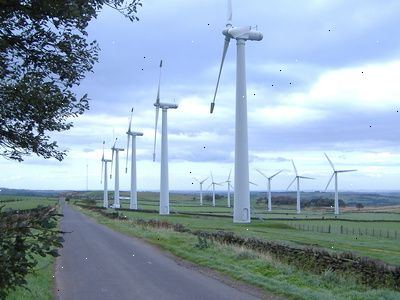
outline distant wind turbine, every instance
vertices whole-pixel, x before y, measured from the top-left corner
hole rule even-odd
[[[272,179],[283,171],[283,170],[278,171],[278,172],[273,175],[269,177],[262,172],[261,170],[257,169],[255,170],[267,179],[268,194],[268,198],[267,211],[272,211],[272,204],[271,187],[271,183]]]
[[[138,209],[137,198],[137,182],[136,159],[136,137],[139,136],[143,136],[143,132],[139,132],[131,131],[131,127],[133,114],[133,109],[132,107],[131,112],[131,114],[127,133],[127,145],[126,160],[126,164],[125,173],[127,173],[128,167],[128,160],[130,144],[130,138],[132,137],[131,163],[131,179],[130,200],[130,209],[136,210]]]
[[[287,190],[289,190],[289,189],[296,180],[297,182],[297,200],[296,205],[298,215],[299,214],[301,213],[300,202],[300,179],[314,179],[314,178],[302,176],[299,176],[295,165],[293,159],[292,162],[296,176],[295,177],[288,187]]]
[[[232,186],[231,183],[230,176],[231,178],[231,169],[229,173],[227,180],[223,183],[227,183],[227,207],[231,208],[231,199],[230,201],[231,190],[230,190]]]
[[[104,208],[108,208],[108,163],[112,161],[108,159],[105,159],[105,148],[104,150],[105,145],[105,141],[103,141],[103,150],[101,162],[102,162],[101,175],[101,183],[103,183],[103,177],[104,179],[104,185],[103,202],[103,206]],[[103,172],[104,169],[104,174]]]
[[[224,62],[231,38],[237,41],[236,99],[235,144],[235,170],[234,205],[233,222],[238,223],[251,223],[250,204],[249,173],[248,144],[247,106],[246,83],[245,50],[245,44],[247,40],[256,41],[262,40],[263,34],[250,26],[240,27],[232,27],[232,2],[228,0],[228,8],[227,23],[225,28],[222,32],[225,38],[221,63],[216,87],[213,100],[211,104],[210,113],[213,113],[217,93],[222,70]]]
[[[335,180],[335,191],[334,210],[334,214],[337,215],[340,213],[339,207],[338,188],[338,173],[353,172],[358,171],[354,169],[348,170],[336,170],[332,162],[326,153],[324,153],[327,159],[333,170],[333,173],[329,180],[327,186],[326,184],[325,192],[326,192],[334,176]]]
[[[160,68],[158,88],[157,96],[156,101],[154,104],[156,110],[155,121],[155,133],[154,140],[153,161],[155,161],[156,153],[156,145],[157,131],[159,111],[160,107],[162,110],[162,130],[161,153],[161,165],[160,188],[160,202],[159,215],[169,215],[169,183],[168,160],[168,140],[167,117],[167,113],[168,109],[177,109],[179,105],[168,103],[160,103],[160,85],[161,79],[162,59],[160,63]]]
[[[199,180],[196,178],[193,179],[195,180],[199,183],[200,189],[199,187],[200,201],[200,205],[203,205],[203,186],[204,182],[208,180],[209,177],[206,178],[202,180]]]
[[[208,187],[207,190],[212,186],[213,190],[212,202],[212,206],[214,207],[216,206],[215,195],[215,186],[218,185],[223,185],[220,183],[215,182],[211,171],[211,178],[212,182],[211,183]]]
[[[116,208],[120,208],[120,203],[119,184],[119,152],[125,150],[122,148],[117,148],[116,145],[118,139],[116,137],[113,147],[111,148],[112,152],[111,169],[110,179],[111,177],[112,179],[112,172],[114,160],[114,155],[115,157],[115,178],[114,203],[113,207]]]

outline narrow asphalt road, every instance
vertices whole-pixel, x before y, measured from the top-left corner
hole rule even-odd
[[[63,210],[62,231],[71,232],[64,235],[65,239],[64,246],[60,251],[61,256],[57,259],[56,272],[56,284],[58,299],[65,300],[76,299],[95,300],[154,299],[160,300],[167,299],[230,299],[257,299],[253,296],[238,290],[194,270],[181,265],[158,249],[140,240],[123,235],[95,222],[87,217],[65,205]]]

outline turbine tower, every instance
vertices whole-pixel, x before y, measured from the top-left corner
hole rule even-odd
[[[159,215],[169,215],[169,188],[168,155],[168,140],[167,117],[167,113],[168,109],[177,109],[179,105],[168,103],[164,103],[160,102],[160,87],[162,64],[162,59],[160,62],[160,68],[158,88],[157,96],[156,101],[154,104],[156,110],[155,119],[155,131],[154,142],[153,161],[155,161],[156,151],[155,153],[156,148],[157,128],[158,123],[159,109],[162,108],[162,125],[161,158],[161,164],[160,187],[160,202]]]
[[[283,171],[284,170],[281,170],[273,175],[269,177],[262,172],[261,170],[257,169],[255,170],[267,179],[268,194],[268,198],[267,211],[272,211],[272,204],[271,187],[271,183],[272,179]]]
[[[245,51],[245,45],[246,41],[261,41],[264,35],[250,26],[236,27],[232,26],[232,7],[231,0],[228,0],[228,8],[227,23],[225,28],[222,32],[225,38],[221,63],[216,87],[213,100],[211,106],[210,113],[213,113],[217,91],[225,58],[229,45],[231,39],[235,39],[237,43],[236,98],[235,137],[235,165],[234,204],[233,223],[251,223],[250,206],[249,173],[248,144],[247,105],[246,84]]]
[[[203,205],[203,192],[202,194],[203,188],[203,183],[207,180],[208,180],[209,177],[206,178],[202,180],[198,180],[197,178],[193,178],[199,183],[200,187],[200,192],[199,190],[200,196],[200,205]]]
[[[326,192],[334,176],[335,180],[335,194],[334,209],[334,213],[335,215],[339,215],[340,212],[339,207],[338,188],[338,173],[342,173],[358,171],[354,169],[350,170],[336,170],[332,162],[326,153],[324,153],[327,159],[333,170],[333,173],[329,180],[327,186],[326,184],[325,192]]]
[[[288,187],[287,190],[291,187],[294,182],[297,181],[297,199],[296,206],[297,214],[299,214],[301,213],[300,202],[300,179],[314,179],[314,178],[302,176],[299,176],[295,165],[293,159],[292,161],[293,167],[296,175],[295,177]]]
[[[131,112],[131,114],[127,133],[127,145],[126,160],[126,164],[125,173],[127,173],[128,169],[128,161],[130,142],[130,138],[132,138],[131,162],[131,179],[130,200],[130,209],[135,210],[139,209],[138,208],[137,199],[137,183],[136,160],[136,137],[139,136],[143,136],[143,132],[139,132],[131,131],[131,127],[133,114],[133,109],[132,107]]]
[[[215,186],[217,185],[221,185],[221,183],[218,183],[214,181],[213,176],[211,171],[211,180],[212,180],[211,184],[208,186],[207,191],[212,185],[213,189],[212,205],[214,207],[216,206],[215,195]]]
[[[230,208],[231,206],[231,202],[230,198],[231,190],[230,190],[232,186],[231,183],[230,176],[231,178],[231,169],[229,173],[227,180],[223,183],[227,183],[227,189],[228,187],[227,194],[227,207]]]
[[[111,169],[110,180],[112,177],[112,172],[114,160],[114,154],[115,156],[115,182],[114,199],[114,203],[113,207],[116,208],[120,208],[120,204],[119,187],[119,152],[125,150],[122,148],[118,148],[116,147],[117,139],[116,137],[113,147],[111,148],[112,152]]]
[[[104,208],[108,208],[108,163],[112,161],[108,159],[105,159],[104,152],[105,154],[105,148],[104,150],[105,145],[105,141],[103,141],[103,150],[101,162],[102,162],[101,173],[101,181],[99,182],[103,183],[103,177],[104,179],[104,185],[103,202],[103,206]],[[104,174],[103,172],[104,170]]]

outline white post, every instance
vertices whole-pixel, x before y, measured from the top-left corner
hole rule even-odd
[[[202,191],[202,187],[203,183],[200,183],[200,205],[203,205]]]
[[[119,150],[116,150],[115,153],[115,183],[114,202],[114,208],[120,208],[120,204],[119,185]]]
[[[269,177],[268,182],[268,206],[267,210],[270,211],[272,211],[272,203],[271,188],[271,180]]]
[[[230,182],[228,182],[228,188],[227,203],[227,207],[229,208],[231,207],[230,192]]]
[[[212,184],[213,188],[213,194],[212,205],[214,208],[216,204],[215,203],[215,184],[214,183]]]
[[[300,185],[299,181],[300,181],[299,177],[297,177],[297,214],[300,214],[301,210],[300,203]]]
[[[246,83],[245,58],[245,40],[237,39],[237,59],[236,82],[236,105],[235,156],[235,164],[234,203],[233,223],[250,223],[250,203],[249,180],[248,142],[247,121],[247,106]]]
[[[169,194],[168,161],[168,147],[167,124],[167,109],[162,107],[162,139],[161,144],[162,142],[161,149],[161,166],[160,189],[160,202],[159,215],[169,215]]]
[[[130,202],[130,209],[136,210],[138,209],[137,200],[137,182],[136,161],[136,136],[132,134],[132,140],[131,161],[131,181]]]
[[[108,169],[108,162],[106,161],[104,161],[104,187],[103,202],[103,206],[104,208],[108,208]]]
[[[338,190],[338,179],[337,172],[335,172],[335,204],[334,202],[335,208],[335,215],[339,215],[339,207]]]

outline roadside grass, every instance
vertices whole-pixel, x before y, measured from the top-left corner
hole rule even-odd
[[[54,268],[55,258],[50,256],[43,257],[37,256],[38,263],[35,272],[26,276],[27,283],[26,287],[19,287],[14,291],[11,292],[6,298],[6,300],[35,300],[39,299],[47,300],[54,299]],[[0,203],[0,206],[5,205],[5,208],[9,208],[17,210],[37,208],[39,205],[46,206],[50,205],[54,206],[57,205],[56,199],[39,197],[13,197],[8,196],[4,197],[0,197],[0,201],[4,199],[10,200],[15,199],[18,201]]]
[[[48,300],[54,299],[54,293],[53,289],[54,285],[54,280],[53,276],[54,272],[54,266],[55,258],[47,256],[49,257],[38,257],[38,264],[35,273],[30,274],[26,276],[27,283],[26,287],[19,287],[14,291],[11,292],[6,298],[6,300],[35,300],[39,299]]]
[[[157,213],[134,211],[120,211],[129,218],[155,219],[168,221],[174,223],[179,223],[193,230],[212,231],[222,230],[230,231],[243,236],[260,238],[292,245],[310,246],[324,248],[330,251],[347,251],[354,252],[360,255],[382,260],[388,263],[400,265],[400,215],[390,213],[345,213],[340,216],[341,220],[333,218],[332,214],[328,214],[331,219],[327,219],[327,214],[313,211],[307,211],[300,215],[294,214],[296,219],[287,218],[286,213],[275,212],[274,216],[280,216],[280,220],[273,218],[254,219],[251,224],[233,224],[231,217],[219,217],[221,211],[231,215],[231,209],[224,207],[191,206],[191,207],[184,206],[187,212],[194,213],[202,212],[209,209],[212,213],[205,215],[191,215],[179,213],[173,213],[175,208],[172,204],[171,215],[161,216]],[[139,197],[139,208],[149,209],[142,204],[149,203]],[[127,209],[127,202],[123,201],[121,206]],[[151,209],[158,210],[158,206],[153,204]],[[330,225],[332,233],[326,233]],[[341,225],[344,229],[343,234],[340,233]],[[391,238],[385,238],[388,231]],[[373,230],[376,236],[370,236]],[[393,237],[397,232],[397,240]],[[320,232],[323,227],[324,233]],[[364,234],[367,229],[368,235]],[[374,222],[369,221],[374,218]]]
[[[139,226],[129,220],[111,220],[95,212],[74,206],[74,208],[93,218],[99,222],[115,230],[128,235],[142,238],[181,258],[195,263],[201,266],[216,270],[233,278],[256,286],[267,292],[294,299],[400,299],[400,293],[387,289],[371,289],[364,285],[357,284],[350,275],[346,276],[329,271],[322,275],[312,274],[275,261],[270,257],[254,251],[234,246],[208,242],[206,246],[199,247],[199,241],[197,237],[186,233],[180,233],[166,229],[156,229],[148,227]]]

